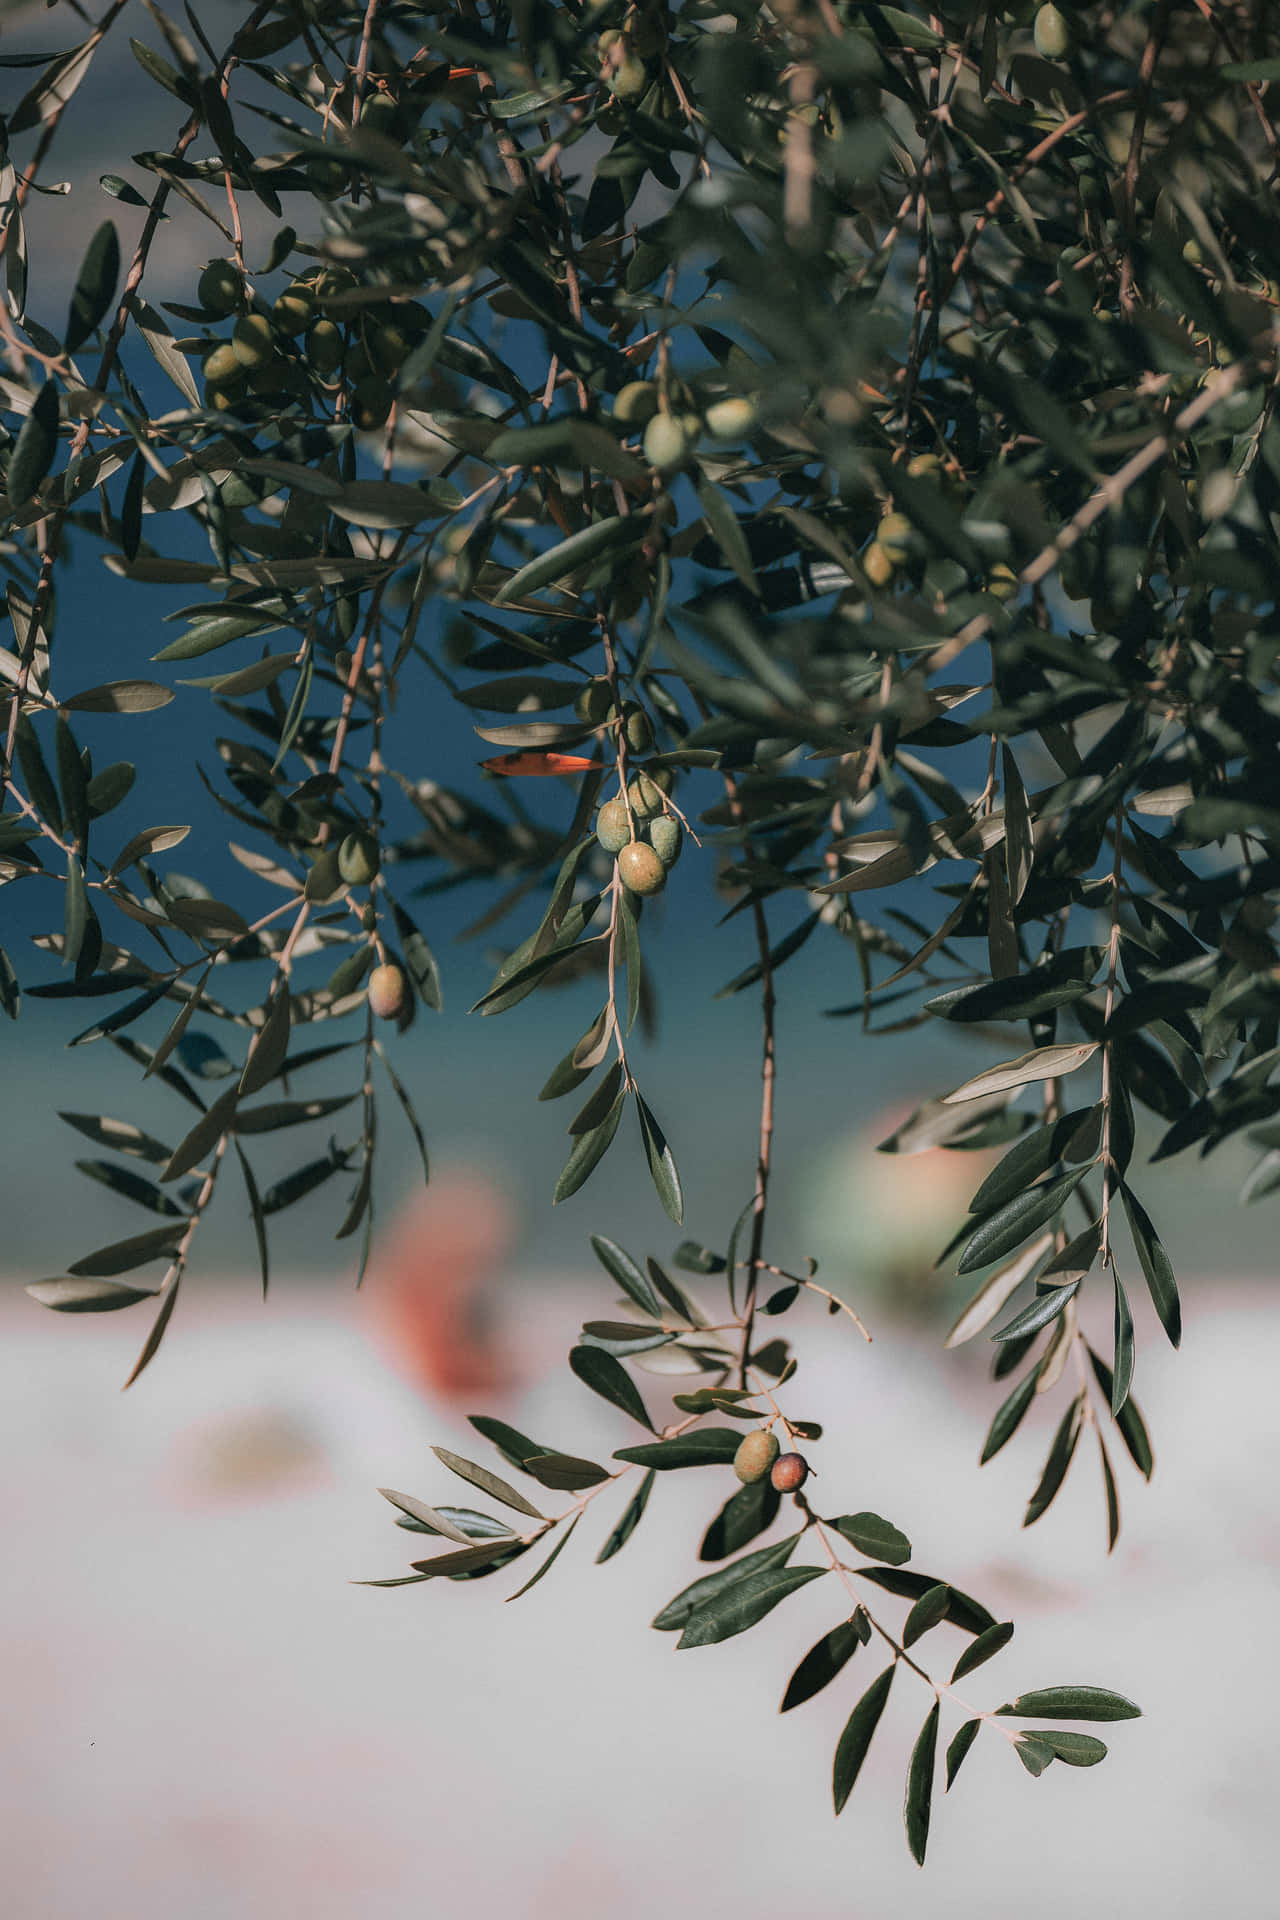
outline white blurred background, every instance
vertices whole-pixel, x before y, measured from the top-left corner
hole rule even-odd
[[[877,1338],[867,1348],[846,1319],[791,1315],[803,1362],[787,1409],[829,1423],[830,1437],[810,1448],[822,1510],[882,1512],[913,1538],[914,1565],[952,1580],[1019,1625],[1013,1644],[960,1690],[984,1708],[1031,1686],[1089,1680],[1135,1697],[1146,1718],[1096,1730],[1112,1748],[1102,1769],[1027,1776],[1003,1742],[984,1732],[949,1798],[939,1792],[924,1875],[908,1857],[900,1819],[906,1759],[930,1697],[910,1672],[900,1673],[862,1778],[838,1824],[830,1814],[830,1758],[845,1715],[879,1667],[865,1650],[824,1695],[780,1720],[776,1705],[799,1657],[848,1608],[834,1582],[816,1581],[742,1639],[682,1654],[647,1622],[695,1574],[701,1527],[735,1484],[727,1468],[663,1476],[633,1542],[603,1569],[591,1564],[623,1495],[600,1498],[548,1579],[509,1609],[518,1570],[478,1583],[369,1590],[351,1580],[398,1574],[432,1544],[398,1529],[375,1487],[390,1484],[437,1503],[470,1497],[429,1454],[432,1440],[500,1466],[462,1414],[485,1409],[562,1448],[600,1458],[635,1436],[562,1366],[579,1319],[611,1311],[612,1285],[599,1274],[523,1274],[502,1251],[510,1227],[476,1178],[445,1177],[429,1211],[412,1211],[362,1294],[286,1277],[264,1309],[250,1280],[192,1290],[155,1365],[127,1396],[119,1391],[141,1336],[135,1315],[72,1322],[39,1312],[15,1290],[0,1297],[0,1422],[10,1467],[0,1497],[8,1563],[0,1593],[9,1735],[0,1752],[7,1915],[16,1920],[95,1914],[102,1920],[239,1920],[269,1914],[390,1920],[421,1913],[629,1920],[698,1909],[761,1920],[785,1907],[812,1920],[1110,1914],[1140,1903],[1167,1916],[1273,1914],[1275,1619],[1280,1536],[1274,1501],[1280,1318],[1257,1286],[1188,1284],[1188,1330],[1177,1357],[1143,1324],[1137,1391],[1155,1438],[1157,1474],[1146,1488],[1115,1445],[1124,1531],[1108,1560],[1096,1449],[1086,1433],[1060,1501],[1032,1531],[1018,1525],[1060,1408],[1043,1409],[980,1477],[975,1458],[997,1397],[982,1352],[942,1353],[937,1316],[896,1317],[888,1297],[858,1297]],[[945,1626],[921,1650],[944,1678],[965,1640]],[[918,1214],[937,1206],[938,1176],[922,1170]],[[470,1248],[458,1220],[486,1222]]]

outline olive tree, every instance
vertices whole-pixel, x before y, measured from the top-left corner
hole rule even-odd
[[[759,996],[762,1088],[753,1196],[740,1218],[645,1258],[596,1233],[603,1293],[568,1365],[620,1418],[612,1460],[585,1460],[476,1413],[503,1470],[439,1451],[484,1509],[388,1494],[422,1557],[382,1584],[540,1581],[578,1525],[618,1554],[673,1470],[699,1469],[710,1501],[698,1572],[653,1621],[691,1649],[749,1630],[803,1585],[823,1580],[833,1624],[785,1685],[784,1710],[838,1683],[851,1707],[833,1762],[837,1813],[854,1785],[891,1686],[919,1689],[923,1724],[907,1765],[906,1838],[923,1861],[943,1712],[948,1787],[984,1728],[1032,1772],[1099,1762],[1107,1749],[1077,1724],[1136,1715],[1122,1693],[1035,1676],[1013,1698],[969,1679],[1015,1632],[941,1574],[919,1572],[897,1525],[813,1494],[785,1315],[816,1311],[853,1340],[852,1308],[769,1233],[778,997],[805,942],[838,942],[849,959],[857,1047],[933,1022],[961,1023],[990,1048],[988,1065],[919,1107],[883,1151],[1003,1149],[944,1253],[977,1287],[947,1340],[994,1340],[990,1459],[1043,1395],[1062,1406],[1024,1521],[1048,1510],[1082,1440],[1099,1454],[1109,1540],[1120,1526],[1113,1455],[1152,1473],[1149,1435],[1133,1396],[1135,1287],[1178,1345],[1179,1291],[1136,1164],[1250,1134],[1261,1152],[1244,1200],[1280,1185],[1279,762],[1280,431],[1274,411],[1280,16],[1252,5],[708,0],[259,1],[216,46],[199,16],[111,3],[69,50],[13,60],[1,191],[5,576],[0,877],[61,928],[0,959],[0,1001],[17,1019],[20,990],[68,1002],[70,1045],[104,1040],[139,1083],[127,1117],[65,1115],[100,1156],[79,1164],[154,1221],[28,1288],[49,1309],[151,1313],[134,1377],[156,1356],[215,1199],[250,1211],[262,1257],[290,1209],[326,1207],[368,1259],[383,1096],[427,1149],[396,1037],[441,1001],[432,902],[463,886],[510,946],[477,1012],[535,1021],[549,1069],[540,1099],[572,1106],[556,1201],[578,1192],[606,1153],[638,1155],[671,1222],[683,1223],[678,1130],[628,1046],[644,993],[646,907],[680,857],[724,897],[743,963],[725,991]],[[41,192],[99,45],[130,30],[145,79],[173,99],[171,145],[118,158],[65,315],[28,277],[27,228],[51,244],[70,202]],[[103,565],[128,586],[138,617],[108,642],[114,678],[68,685],[54,614],[60,577]],[[181,724],[209,799],[190,822],[112,830],[136,776],[116,739]],[[338,1131],[268,1186],[254,1176],[259,1136],[329,1118]],[[207,260],[179,302],[154,294],[158,245],[180,230]],[[473,781],[441,780],[426,746],[441,718],[476,745]],[[560,1031],[552,983],[594,981],[600,1010],[585,1032]],[[244,878],[235,904],[198,879],[228,839]],[[1104,1297],[1114,1320],[1103,1351],[1081,1331],[1078,1303]],[[309,1095],[310,1069],[347,1052],[349,1088]]]

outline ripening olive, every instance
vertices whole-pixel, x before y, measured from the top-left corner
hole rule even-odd
[[[1064,59],[1070,51],[1072,40],[1070,24],[1058,7],[1052,3],[1041,5],[1035,14],[1033,34],[1036,51],[1045,59],[1054,61]]]
[[[611,854],[618,854],[631,840],[631,826],[624,803],[619,798],[604,804],[599,810],[596,823],[596,837],[601,847]]]
[[[237,321],[232,337],[233,350],[242,367],[249,371],[257,371],[267,366],[276,354],[274,330],[270,319],[262,313],[251,313],[243,316]]]
[[[775,1461],[770,1472],[771,1484],[777,1492],[797,1492],[809,1475],[809,1465],[802,1455],[793,1452],[780,1455]]]
[[[741,1442],[733,1461],[734,1472],[745,1485],[761,1482],[770,1472],[779,1455],[779,1442],[772,1432],[762,1428],[748,1433]]]
[[[339,874],[346,885],[368,885],[378,873],[380,865],[380,853],[376,839],[369,834],[355,833],[345,837],[340,846],[338,854]]]
[[[680,823],[673,817],[665,814],[649,822],[647,830],[649,842],[667,870],[671,869],[678,859],[682,848],[683,832]]]
[[[343,361],[343,338],[341,329],[330,319],[318,319],[309,329],[306,336],[305,349],[307,361],[312,370],[323,378],[337,371]]]
[[[198,298],[205,311],[224,318],[237,310],[243,297],[244,287],[240,272],[229,259],[210,260],[201,273],[198,282]]]
[[[369,978],[367,990],[368,1005],[378,1019],[397,1019],[404,1011],[408,996],[408,982],[402,969],[392,963],[375,967]]]
[[[303,332],[315,317],[316,309],[314,294],[311,288],[300,282],[295,282],[283,290],[275,300],[272,310],[273,323],[280,332],[293,337]]]
[[[715,402],[708,407],[705,414],[706,429],[712,437],[718,440],[728,440],[741,437],[751,431],[756,421],[756,407],[751,399],[743,397],[730,397]]]
[[[613,419],[622,424],[643,427],[657,414],[659,402],[659,391],[654,383],[647,381],[633,381],[623,386],[615,397],[613,405]]]
[[[663,793],[656,783],[645,772],[639,772],[631,780],[628,787],[628,798],[632,812],[640,819],[647,820],[655,817],[663,812]]]
[[[693,415],[675,415],[659,412],[651,419],[645,429],[643,444],[644,457],[651,466],[661,471],[677,468],[686,461],[701,431],[701,422]]]
[[[635,840],[623,847],[617,855],[617,870],[625,886],[638,895],[651,895],[661,891],[666,882],[666,870],[653,848]]]
[[[861,556],[863,569],[869,582],[874,587],[881,588],[888,585],[895,570],[895,563],[888,550],[877,541],[868,546]]]

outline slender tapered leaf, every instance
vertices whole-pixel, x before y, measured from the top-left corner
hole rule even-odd
[[[909,1848],[918,1865],[924,1864],[929,1829],[938,1732],[940,1716],[940,1701],[935,1699],[913,1748],[909,1764],[904,1809],[904,1820]]]
[[[855,1627],[845,1620],[824,1635],[809,1651],[791,1676],[780,1707],[780,1712],[788,1712],[812,1698],[834,1680],[863,1643]]]
[[[836,1748],[833,1769],[833,1797],[835,1814],[839,1814],[847,1803],[884,1709],[897,1667],[895,1663],[884,1670],[866,1691],[849,1717]]]

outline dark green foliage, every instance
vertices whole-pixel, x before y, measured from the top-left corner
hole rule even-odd
[[[504,1065],[501,1016],[529,1018],[546,1045],[541,1098],[570,1101],[554,1199],[569,1202],[609,1154],[697,1233],[677,1158],[702,1115],[676,1111],[634,1037],[649,1034],[689,886],[719,889],[724,998],[759,992],[766,1064],[760,1179],[724,1251],[687,1239],[665,1266],[594,1236],[605,1292],[570,1357],[581,1383],[653,1437],[589,1461],[478,1414],[473,1423],[553,1513],[477,1463],[439,1456],[518,1524],[417,1502],[400,1516],[447,1543],[402,1581],[486,1579],[538,1545],[529,1593],[599,1498],[605,1559],[626,1543],[668,1469],[707,1467],[703,1602],[679,1623],[689,1646],[744,1632],[819,1573],[894,1603],[892,1624],[856,1605],[796,1669],[783,1706],[812,1697],[873,1637],[891,1660],[851,1712],[835,1764],[837,1810],[850,1791],[907,1646],[967,1676],[1013,1631],[949,1582],[909,1570],[906,1535],[827,1486],[822,1471],[784,1508],[766,1482],[735,1488],[727,1468],[749,1427],[816,1444],[789,1395],[803,1347],[760,1325],[842,1308],[765,1233],[777,1004],[820,950],[844,968],[838,1071],[875,1074],[865,1047],[938,1023],[990,1052],[898,1126],[885,1151],[1001,1149],[944,1256],[973,1280],[947,1344],[988,1336],[1002,1390],[982,1460],[1023,1432],[1044,1453],[1026,1524],[1054,1502],[1086,1424],[1099,1436],[1108,1543],[1121,1510],[1106,1426],[1148,1478],[1153,1448],[1131,1392],[1143,1329],[1137,1273],[1173,1346],[1182,1332],[1174,1261],[1144,1203],[1143,1156],[1206,1155],[1243,1133],[1259,1151],[1242,1198],[1280,1191],[1280,806],[1275,265],[1280,240],[1264,86],[1280,74],[1280,21],[1257,7],[1241,50],[1209,9],[1071,7],[1068,33],[1017,8],[735,7],[421,6],[265,0],[217,48],[153,11],[130,46],[173,134],[100,181],[141,237],[127,278],[111,220],[68,255],[48,167],[100,38],[37,61],[4,118],[18,191],[0,196],[11,335],[0,427],[8,632],[0,641],[0,886],[47,903],[38,943],[0,927],[0,1006],[12,1020],[35,998],[139,1081],[136,1116],[66,1115],[95,1148],[79,1170],[160,1223],[84,1254],[31,1291],[62,1313],[157,1303],[135,1374],[157,1353],[230,1158],[262,1265],[305,1199],[368,1259],[384,1194],[385,1107],[426,1155],[450,1117],[396,1059],[398,1037],[444,1002],[441,894],[475,897],[470,929],[503,943],[479,1010]],[[100,671],[73,679],[60,644],[58,587],[92,542],[137,609]],[[208,798],[186,823],[134,772],[155,757],[102,736],[179,726]],[[646,860],[686,836],[659,914],[628,890],[606,845],[634,828]],[[935,1703],[909,1763],[907,1841],[923,1859],[939,1730]],[[1029,1773],[1101,1759],[1101,1742],[1030,1726],[1015,1747]],[[161,311],[157,233],[205,264]],[[630,1373],[646,1351],[685,1369],[673,1408]],[[1119,1698],[1065,1688],[1017,1702],[1034,1719]],[[28,259],[70,258],[71,302],[29,283]],[[446,782],[434,753],[449,725],[481,765]],[[206,852],[224,826],[244,888],[219,884]],[[269,222],[244,257],[225,195]],[[566,982],[589,982],[591,1025],[558,1015]],[[351,1048],[340,1091],[314,1092],[310,1070]],[[971,1717],[946,1749],[949,1786],[979,1729]],[[1084,1346],[1078,1318],[1112,1327],[1109,1360]],[[926,1470],[909,1530],[928,1522]]]

